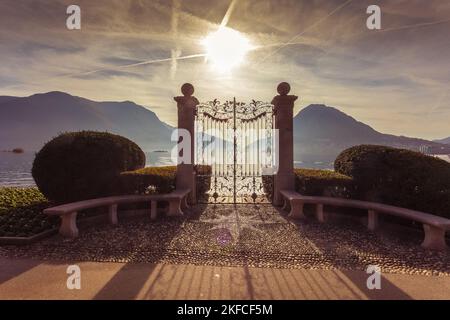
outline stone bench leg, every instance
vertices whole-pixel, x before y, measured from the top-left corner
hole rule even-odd
[[[116,204],[109,206],[108,211],[108,222],[113,225],[117,225],[118,224],[117,209],[118,205]]]
[[[324,211],[324,207],[323,204],[317,204],[316,207],[316,218],[320,223],[324,223],[326,219]]]
[[[303,211],[304,203],[301,201],[297,199],[294,199],[290,201],[291,210],[288,216],[291,218],[296,219],[300,219],[305,218]]]
[[[289,203],[288,199],[287,199],[283,197],[282,199],[283,203],[282,209],[283,211],[287,211],[289,207]]]
[[[151,203],[151,209],[150,216],[151,220],[156,220],[157,218],[157,200],[152,200]]]
[[[423,226],[425,234],[424,240],[421,245],[424,248],[434,250],[445,250],[447,247],[445,240],[445,230],[440,228],[424,224],[423,225]]]
[[[169,200],[169,207],[167,215],[170,216],[182,216],[183,214],[183,213],[180,207],[181,201],[181,199],[172,199],[174,200]]]
[[[368,225],[367,223],[368,230],[373,231],[375,231],[378,227],[379,224],[378,213],[373,210],[368,210]]]
[[[188,196],[185,196],[181,201],[181,208],[182,210],[187,209],[190,207],[188,203]]]
[[[76,238],[78,235],[78,229],[76,224],[77,212],[70,212],[72,213],[68,213],[61,216],[61,226],[60,224],[59,232],[62,236],[70,238]]]

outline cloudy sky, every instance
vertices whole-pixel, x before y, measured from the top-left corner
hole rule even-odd
[[[58,90],[95,100],[133,101],[154,110],[161,119],[171,124],[176,122],[173,96],[178,95],[181,84],[191,82],[196,86],[196,96],[202,101],[235,97],[241,101],[258,100],[270,101],[280,80],[290,82],[294,94],[300,96],[296,111],[312,103],[322,103],[336,107],[382,132],[427,138],[450,137],[450,0],[388,0],[236,0],[230,10],[230,0],[0,0],[0,95],[28,96],[35,93]],[[215,32],[229,11],[226,26],[238,31],[247,37],[253,46],[243,63],[228,72],[218,72],[204,56],[205,49],[201,42],[210,32]],[[382,12],[382,29],[378,31],[366,29],[366,8],[372,4],[380,5]],[[81,7],[82,22],[81,30],[67,30],[66,25],[66,7],[74,3]],[[234,52],[231,43],[227,50]]]

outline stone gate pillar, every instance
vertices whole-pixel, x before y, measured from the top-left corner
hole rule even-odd
[[[278,170],[275,176],[274,185],[274,198],[273,203],[278,206],[283,204],[283,202],[280,194],[280,190],[295,190],[294,162],[293,153],[294,146],[293,133],[293,111],[294,103],[298,97],[294,95],[287,95],[290,91],[290,84],[283,82],[278,85],[277,90],[279,95],[275,96],[272,102],[274,106],[275,120],[275,129],[278,129],[279,135],[279,142],[276,149],[278,152]]]
[[[193,84],[185,83],[181,88],[182,96],[173,97],[177,103],[178,111],[178,129],[186,129],[190,134],[190,142],[191,146],[189,163],[178,164],[177,168],[176,189],[184,189],[189,188],[191,192],[188,199],[191,204],[196,204],[195,174],[194,169],[194,139],[195,135],[194,128],[196,108],[199,103],[199,101],[193,96],[194,90]],[[178,145],[178,152],[186,152],[186,150],[181,150],[180,145]]]

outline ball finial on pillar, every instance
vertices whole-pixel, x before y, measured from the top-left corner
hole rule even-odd
[[[290,91],[291,88],[290,87],[289,83],[285,82],[283,82],[278,85],[277,90],[278,93],[283,96],[287,95]]]
[[[194,92],[194,87],[193,85],[189,83],[184,83],[181,88],[181,93],[182,91],[183,96],[188,97],[192,96]]]

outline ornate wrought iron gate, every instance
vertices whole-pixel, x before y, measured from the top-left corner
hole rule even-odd
[[[198,201],[202,203],[268,203],[272,201],[273,188],[274,148],[275,144],[273,130],[274,124],[273,105],[266,103],[254,101],[248,104],[238,102],[234,99],[221,104],[218,100],[198,105],[195,124],[195,160],[197,175],[197,193]]]

